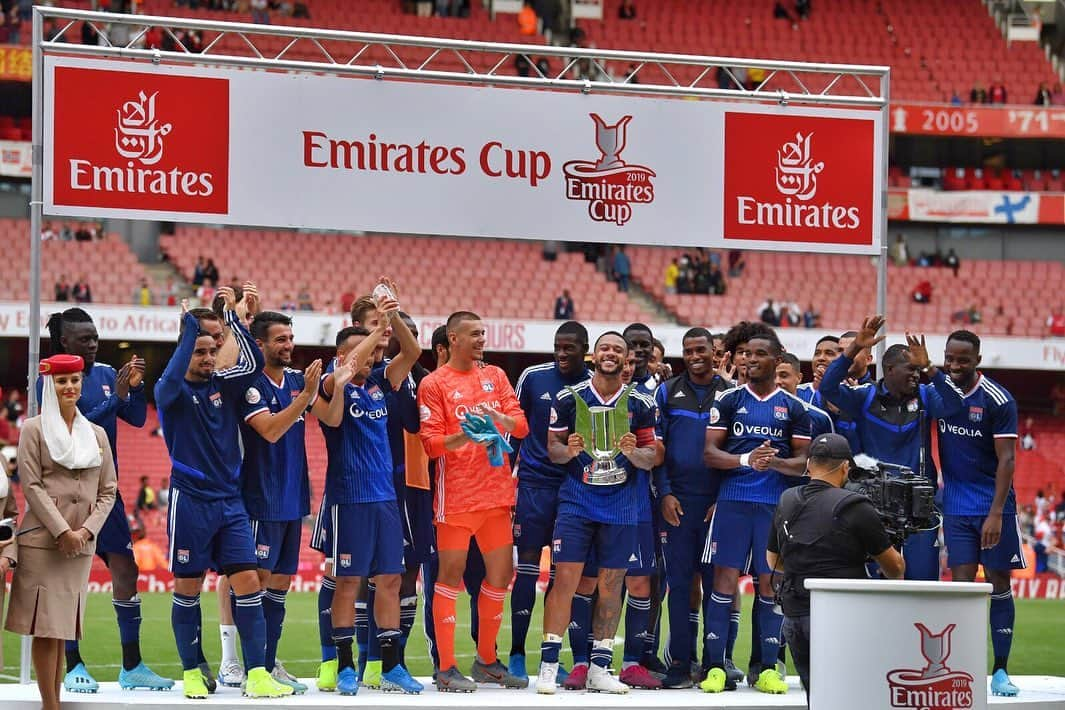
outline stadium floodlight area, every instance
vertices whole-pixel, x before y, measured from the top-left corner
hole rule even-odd
[[[33,167],[30,234],[29,414],[36,413],[34,382],[39,355],[42,216],[140,219],[282,228],[339,229],[404,233],[879,255],[878,305],[886,310],[886,190],[889,68],[465,41],[35,7],[33,11]],[[171,51],[139,48],[150,27],[158,27],[174,43]],[[101,45],[66,43],[83,21],[97,30]],[[764,80],[749,90],[736,80],[737,69],[764,71]],[[23,646],[22,681],[29,680],[28,654]],[[530,76],[515,75],[515,64],[527,63]],[[45,21],[55,22],[54,35],[46,41]],[[599,80],[572,78],[578,68]],[[548,58],[549,72],[536,64]]]

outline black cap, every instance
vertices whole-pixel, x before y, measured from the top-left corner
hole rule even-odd
[[[807,455],[812,458],[853,461],[853,457],[848,440],[843,436],[832,432],[818,436],[811,444]]]

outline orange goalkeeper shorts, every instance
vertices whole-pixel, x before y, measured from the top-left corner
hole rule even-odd
[[[468,549],[470,537],[475,538],[482,553],[487,553],[505,546],[512,546],[513,542],[511,514],[509,506],[448,515],[446,521],[436,521],[437,543],[438,551],[464,551]]]

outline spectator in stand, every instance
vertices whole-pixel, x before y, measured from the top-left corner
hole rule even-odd
[[[7,399],[5,403],[5,410],[4,415],[10,424],[17,429],[20,425],[20,419],[24,411],[23,405],[21,403],[21,393],[18,389],[13,389],[8,392]]]
[[[803,313],[803,321],[804,327],[808,329],[815,328],[820,326],[821,316],[815,309],[814,304],[809,304],[807,308]]]
[[[1035,515],[1037,519],[1045,518],[1049,506],[1049,502],[1043,490],[1039,489],[1036,494],[1034,502],[1035,504]]]
[[[253,23],[262,24],[270,24],[269,9],[269,5],[268,0],[250,0],[250,8]]]
[[[197,298],[201,306],[208,308],[215,298],[215,283],[214,279],[208,278],[204,278],[203,283],[197,288],[196,293]]]
[[[795,21],[791,14],[785,6],[782,0],[776,0],[773,10],[773,17],[776,19],[782,19],[786,20],[790,23],[794,23]]]
[[[538,30],[538,18],[534,9],[532,0],[524,0],[523,6],[517,15],[517,19],[519,34],[526,36],[533,36],[537,34]]]
[[[172,278],[168,277],[166,281],[166,306],[175,306],[179,304],[181,289],[178,283]]]
[[[573,301],[568,290],[564,289],[561,295],[557,297],[554,306],[554,319],[566,321],[574,319],[575,310]]]
[[[889,252],[889,256],[894,264],[900,267],[905,266],[909,263],[908,248],[907,243],[902,233],[896,234],[896,240],[891,246]]]
[[[708,281],[708,292],[713,295],[724,295],[727,290],[724,275],[720,268],[719,261],[710,260],[709,264]]]
[[[340,311],[343,313],[350,313],[351,307],[357,297],[351,288],[350,288],[340,295]]]
[[[1052,310],[1045,323],[1044,336],[1065,337],[1065,305],[1059,305],[1056,309]]]
[[[746,265],[745,256],[741,250],[735,249],[729,250],[727,259],[728,263],[728,274],[730,278],[736,278],[742,275]]]
[[[1058,381],[1052,388],[1050,392],[1050,396],[1052,407],[1052,414],[1057,417],[1062,416],[1065,412],[1065,381]]]
[[[626,293],[629,289],[629,283],[631,276],[631,264],[629,258],[625,252],[625,248],[623,245],[616,248],[613,263],[613,271],[618,284],[618,290]]]
[[[1055,84],[1051,97],[1051,104],[1057,106],[1065,105],[1065,91],[1061,82]]]
[[[52,222],[46,222],[42,230],[40,235],[41,241],[47,241],[57,239],[58,236],[53,227]]]
[[[1006,88],[1000,80],[996,80],[990,87],[988,91],[988,103],[995,104],[1006,104],[1008,101],[1007,97],[1008,97]]]
[[[50,18],[45,20],[44,31],[44,36],[46,41],[53,42],[67,42],[68,38],[65,36],[60,36],[61,29],[57,25],[54,19]]]
[[[161,481],[157,494],[158,503],[160,510],[166,510],[169,506],[169,498],[170,486],[168,477],[164,477]]]
[[[18,430],[13,427],[6,417],[0,415],[0,449],[17,444],[18,440]],[[3,470],[0,470],[0,474],[2,474]]]
[[[331,299],[327,299],[319,311],[327,315],[336,315],[338,312],[336,307],[334,303]],[[350,308],[349,306],[348,312],[350,312]]]
[[[955,277],[957,277],[960,266],[960,259],[953,248],[950,248],[946,256],[943,261],[944,265],[952,270]]]
[[[78,282],[73,286],[71,294],[75,302],[79,303],[88,304],[93,302],[91,288],[87,280],[87,276],[83,274],[79,278]]]
[[[964,102],[961,96],[956,89],[952,89],[951,97],[949,101],[951,105],[960,106],[964,104]]]
[[[75,241],[82,242],[88,242],[93,240],[93,234],[89,227],[86,223],[78,223],[78,225],[74,235]]]
[[[144,48],[149,49],[161,49],[163,42],[163,32],[157,25],[149,28],[144,37]]]
[[[284,296],[283,301],[280,307],[280,311],[290,312],[294,312],[298,310],[298,305],[292,299],[290,294],[286,293]]]
[[[1021,441],[1022,450],[1034,450],[1038,447],[1034,435],[1034,421],[1032,417],[1026,418]]]
[[[151,289],[147,278],[142,278],[139,285],[134,294],[134,301],[135,305],[144,306],[149,306],[153,305],[153,298]]]
[[[155,511],[157,508],[156,495],[154,490],[150,485],[147,476],[140,476],[140,487],[136,502],[136,510],[140,513],[151,511]]]
[[[767,299],[762,305],[759,310],[759,318],[762,322],[775,327],[780,325],[780,318],[779,309],[774,303],[772,299]]]
[[[297,296],[298,306],[298,311],[314,311],[313,301],[309,289],[308,285],[304,284],[301,288]]]
[[[1046,82],[1040,82],[1034,102],[1035,105],[1046,106],[1052,105],[1053,98],[1050,90]]]
[[[1047,517],[1039,515],[1037,511],[1034,533],[1034,542],[1033,547],[1036,557],[1036,562],[1035,569],[1036,573],[1048,572],[1049,552],[1054,549],[1053,536],[1053,530]]]
[[[65,274],[61,274],[59,281],[56,282],[54,286],[54,300],[57,302],[66,302],[70,300],[71,294],[71,287]]]
[[[795,11],[799,18],[804,20],[809,18],[811,10],[811,0],[796,0],[795,5]]]
[[[631,20],[636,19],[637,15],[636,8],[632,0],[623,0],[619,7],[618,14],[619,19],[624,20]]]
[[[204,281],[206,268],[206,261],[202,255],[197,258],[196,266],[195,264],[192,280],[192,285],[198,287],[202,285]]]
[[[147,572],[168,569],[168,563],[164,552],[158,544],[147,538],[143,525],[138,522],[130,526],[133,540],[133,552],[136,565],[141,572]]]
[[[213,285],[218,284],[220,277],[219,272],[217,267],[211,258],[208,258],[205,265],[203,275],[205,280],[210,279]]]
[[[970,104],[985,104],[989,103],[988,93],[981,83],[975,84],[970,93]]]
[[[933,289],[932,284],[926,280],[921,282],[915,287],[911,293],[912,300],[917,303],[929,304],[931,301]]]
[[[677,258],[674,258],[666,268],[664,275],[664,283],[665,293],[669,294],[673,294],[677,293],[677,282],[680,271]]]

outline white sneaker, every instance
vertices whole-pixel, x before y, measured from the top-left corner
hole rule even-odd
[[[536,682],[536,693],[550,695],[556,693],[557,683],[557,678],[559,663],[546,663],[542,662],[540,666],[539,673]]]
[[[591,692],[600,692],[612,694],[628,694],[630,691],[630,687],[611,675],[608,670],[600,667],[594,664],[590,664],[587,682],[587,690]]]
[[[223,685],[229,687],[240,687],[245,680],[245,670],[239,661],[233,660],[227,660],[220,665],[217,676],[218,682]]]

